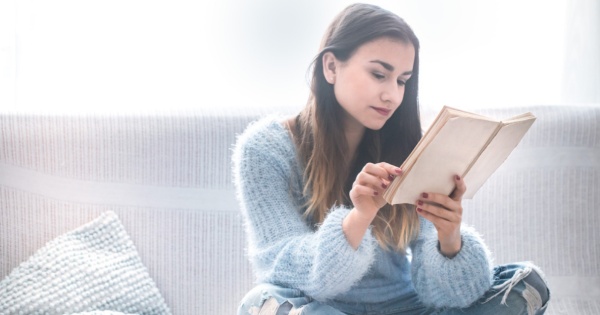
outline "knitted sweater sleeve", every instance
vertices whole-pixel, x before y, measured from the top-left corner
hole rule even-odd
[[[413,283],[418,295],[425,305],[441,308],[451,307],[456,308],[466,307],[482,297],[492,284],[492,271],[491,260],[489,251],[481,238],[475,230],[465,225],[461,226],[462,247],[458,254],[452,258],[448,258],[441,254],[436,230],[432,223],[420,217],[421,225],[420,235],[411,247],[413,254],[411,270]]]
[[[370,230],[366,233],[358,249],[354,250],[347,241],[342,229],[342,221],[350,210],[344,207],[333,207],[317,230],[313,231],[304,221],[290,184],[294,164],[288,161],[295,159],[295,151],[288,151],[280,135],[275,135],[261,131],[261,126],[252,126],[238,139],[233,156],[234,178],[248,239],[248,255],[259,282],[271,283],[299,290],[316,300],[325,301],[345,292],[365,274],[373,261],[374,251],[377,244]]]

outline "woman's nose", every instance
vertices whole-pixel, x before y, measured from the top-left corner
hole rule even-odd
[[[404,86],[398,86],[396,83],[392,86],[388,85],[382,93],[381,99],[385,102],[389,102],[395,105],[399,105],[402,101],[404,90]]]

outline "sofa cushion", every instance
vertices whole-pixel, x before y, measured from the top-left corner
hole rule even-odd
[[[91,311],[106,311],[136,314],[171,314],[157,288],[140,259],[134,246],[114,212],[106,212],[97,219],[53,240],[16,268],[0,284],[0,314],[66,314]]]

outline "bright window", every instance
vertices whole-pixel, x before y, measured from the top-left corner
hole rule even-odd
[[[224,0],[220,1],[64,0],[45,1],[15,0],[2,2],[0,6],[0,101],[3,108],[25,110],[82,111],[166,109],[188,109],[212,107],[302,107],[307,99],[307,69],[318,48],[323,33],[333,16],[352,1],[328,1]],[[567,0],[491,1],[464,0],[391,0],[373,2],[400,15],[412,26],[421,42],[421,101],[424,106],[437,107],[445,104],[457,106],[507,106],[527,104],[553,104],[570,101],[564,94],[569,4]],[[598,102],[600,97],[595,95],[591,100]]]

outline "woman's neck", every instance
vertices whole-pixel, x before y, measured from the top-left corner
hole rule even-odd
[[[355,157],[357,149],[365,133],[365,127],[361,124],[357,122],[353,123],[346,122],[345,127],[345,134],[347,142],[349,156],[353,158]]]

